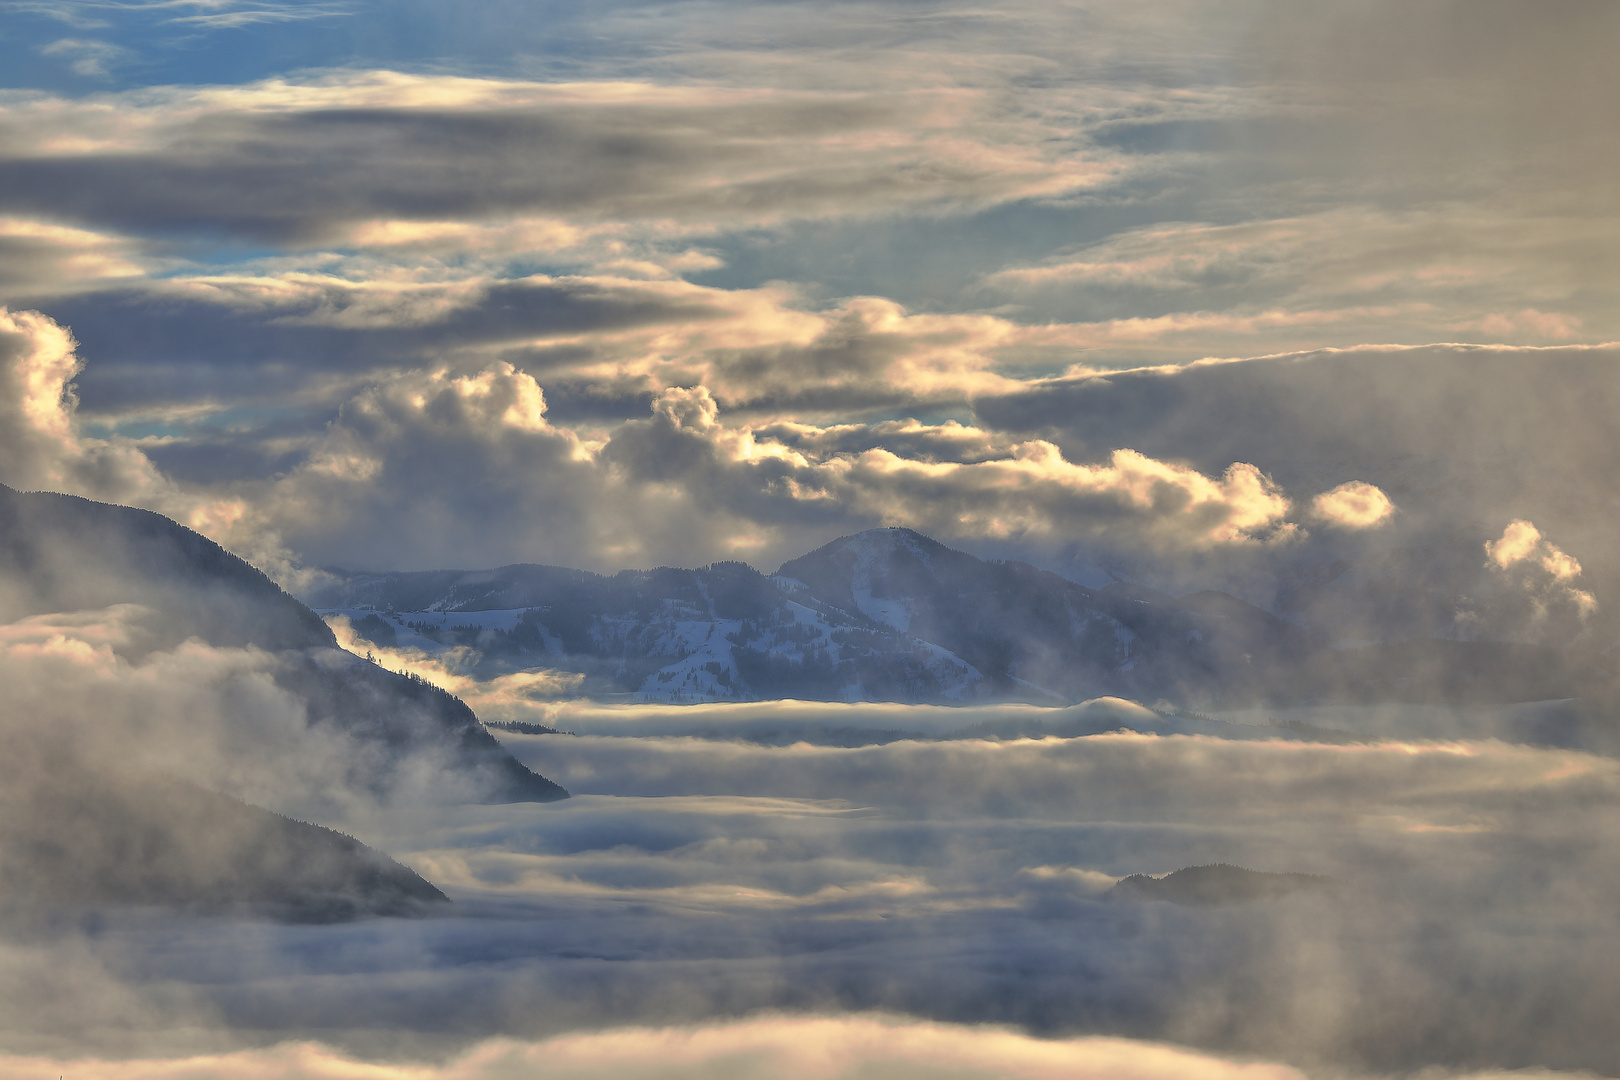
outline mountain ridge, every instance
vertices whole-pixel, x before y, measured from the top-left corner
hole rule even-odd
[[[152,610],[139,640],[119,646],[131,661],[194,637],[220,648],[256,648],[273,655],[271,679],[306,703],[310,727],[339,733],[383,749],[356,762],[349,779],[358,787],[384,796],[408,770],[411,757],[432,754],[451,770],[461,769],[489,801],[545,801],[567,797],[563,789],[516,762],[455,696],[419,685],[340,650],[332,632],[320,616],[251,565],[200,534],[155,512],[48,492],[20,492],[0,484],[0,622],[53,612],[104,609],[131,602]]]
[[[335,581],[310,596],[312,606],[394,644],[436,652],[455,646],[480,676],[544,667],[583,675],[582,695],[601,699],[672,703],[781,698],[952,703],[1001,700],[1064,704],[1112,695],[1185,707],[1324,699],[1378,700],[1435,694],[1469,701],[1569,696],[1573,680],[1565,655],[1547,648],[1500,643],[1421,643],[1334,650],[1327,636],[1224,593],[1206,590],[1175,596],[1125,581],[1094,589],[1016,560],[981,560],[907,528],[884,528],[839,537],[767,574],[731,560],[691,570],[666,567],[608,575],[540,564],[516,564],[484,571],[331,572]]]

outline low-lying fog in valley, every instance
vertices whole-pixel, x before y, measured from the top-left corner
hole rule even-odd
[[[1535,1080],[1620,1077],[1620,391],[1620,8],[1614,0],[770,0],[0,0],[0,1080]]]
[[[409,1077],[697,1075],[999,1075],[1262,1076],[1400,1073],[1433,1065],[1482,1073],[1533,1065],[1611,1073],[1620,1067],[1610,1025],[1619,993],[1619,761],[1566,750],[1456,735],[1459,715],[1493,731],[1511,710],[1335,709],[1341,732],[1197,721],[1199,733],[1162,733],[1175,720],[1107,699],[1068,709],[809,704],[669,708],[556,705],[547,717],[567,734],[500,734],[520,759],[574,793],[565,803],[419,807],[352,802],[326,821],[393,855],[441,887],[454,904],[426,916],[316,925],[146,910],[58,911],[8,929],[2,967],[7,1076],[54,1068],[76,1076],[393,1076],[391,1060]],[[1320,877],[1272,891],[1233,886],[1180,902],[1110,893],[1121,878],[1211,864]],[[352,1074],[350,1056],[380,1064]],[[984,735],[1009,724],[1026,735]]]

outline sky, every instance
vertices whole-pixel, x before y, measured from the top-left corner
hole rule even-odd
[[[979,554],[1022,558],[1064,573],[1225,588],[1261,602],[1324,560],[1368,563],[1417,549],[1427,574],[1461,576],[1454,591],[1507,588],[1481,555],[1519,520],[1572,562],[1514,590],[1570,591],[1589,616],[1620,569],[1603,542],[1612,521],[1616,231],[1614,6],[1604,3],[1273,3],[543,4],[128,2],[8,2],[0,29],[0,337],[12,404],[0,422],[0,480],[149,506],[199,528],[295,587],[318,569],[480,568],[525,560],[600,570],[743,560],[767,570],[831,538],[877,525],[905,525]]]
[[[1605,653],[1619,638],[1620,185],[1620,7],[1604,0],[941,2],[594,3],[414,0],[0,0],[0,483],[152,508],[213,537],[297,593],[329,572],[545,563],[604,571],[740,559],[767,571],[840,535],[902,525],[981,556],[1022,559],[1090,585],[1124,579],[1173,591],[1221,588],[1349,643],[1431,636],[1545,642]],[[1233,1077],[1616,1075],[1615,759],[1513,739],[1534,721],[1505,707],[1351,709],[1240,718],[1334,728],[1338,742],[1247,731],[1155,737],[1130,728],[1105,735],[987,740],[965,729],[1023,707],[770,706],[805,733],[790,746],[750,736],[751,712],[545,706],[574,736],[502,736],[522,760],[575,793],[559,805],[382,807],[343,788],[347,746],[309,743],[263,652],[151,640],[148,610],[124,605],[0,625],[1,722],[82,738],[107,766],[164,763],[204,786],[347,831],[418,869],[456,901],[454,917],[310,927],[139,910],[0,925],[0,1073],[19,1076],[450,1080],[514,1077]],[[1217,862],[1333,879],[1264,906],[1121,905],[1099,899],[1123,876]],[[496,715],[504,687],[467,685],[468,700]]]

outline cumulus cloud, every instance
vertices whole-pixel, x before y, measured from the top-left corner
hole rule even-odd
[[[1083,376],[1012,393],[976,394],[995,342],[1020,332],[993,321],[910,316],[891,306],[853,303],[841,313],[797,314],[766,294],[728,300],[715,299],[698,331],[677,320],[619,332],[619,360],[596,353],[570,371],[470,353],[454,364],[351,379],[329,426],[280,439],[284,474],[267,479],[164,478],[165,445],[85,436],[73,388],[82,366],[65,329],[38,315],[14,315],[12,482],[63,488],[151,505],[203,530],[293,585],[314,579],[298,563],[378,568],[536,561],[604,569],[740,557],[766,567],[840,534],[879,524],[903,525],[991,554],[1092,565],[1178,589],[1217,586],[1292,613],[1349,640],[1437,634],[1535,639],[1594,612],[1610,569],[1583,567],[1582,588],[1547,591],[1523,582],[1508,593],[1461,551],[1481,543],[1471,523],[1517,501],[1579,540],[1592,524],[1567,515],[1568,498],[1547,500],[1548,431],[1504,387],[1558,368],[1584,403],[1561,417],[1559,447],[1602,456],[1602,441],[1573,419],[1608,392],[1602,351],[1379,350]],[[874,389],[917,406],[933,392],[971,401],[980,422],[783,420],[761,400],[860,401]],[[552,421],[548,382],[573,395],[579,379],[629,380],[642,419]],[[718,345],[741,334],[821,350],[840,334],[857,361],[805,375]],[[1482,428],[1453,422],[1457,412],[1492,417],[1498,448],[1459,449]],[[971,359],[943,378],[926,358],[940,347]],[[1535,565],[1564,581],[1579,564],[1547,551]],[[1411,573],[1425,582],[1392,607],[1385,586]],[[660,284],[670,302],[692,306],[705,290]],[[1262,421],[1233,427],[1218,418],[1236,408]],[[1343,460],[1360,462],[1357,480],[1333,474]],[[1297,509],[1288,492],[1328,489]],[[1468,377],[1489,364],[1499,391]],[[1395,400],[1383,389],[1404,377],[1409,389]],[[1358,564],[1352,575],[1330,570],[1335,560]],[[1363,389],[1348,394],[1346,371]]]
[[[1376,486],[1360,481],[1350,481],[1315,497],[1311,506],[1317,517],[1338,526],[1355,529],[1369,528],[1384,523],[1396,511],[1393,502]]]
[[[230,544],[264,568],[290,582],[301,579],[303,570],[272,533],[255,532],[248,526],[248,509],[241,499],[173,484],[135,441],[125,437],[99,438],[84,433],[74,379],[84,367],[70,331],[39,312],[0,311],[0,481],[19,489],[56,491],[159,510]]]
[[[969,436],[959,425],[931,441],[920,426],[906,429],[936,454],[906,458],[881,445],[848,451],[851,431],[827,441],[802,424],[782,443],[746,423],[732,425],[706,386],[668,387],[653,397],[650,419],[623,423],[598,441],[545,421],[543,394],[533,376],[503,364],[459,376],[447,371],[396,377],[351,399],[299,468],[270,486],[243,488],[257,515],[244,528],[272,528],[315,561],[387,564],[407,553],[417,566],[429,551],[440,561],[514,561],[581,562],[608,571],[638,562],[703,562],[707,552],[736,552],[759,561],[803,554],[805,524],[824,537],[873,524],[903,524],[949,539],[1026,539],[1042,545],[1083,537],[1172,551],[1292,537],[1288,497],[1255,467],[1237,462],[1215,477],[1122,449],[1097,466],[1069,462],[1053,443],[980,439],[966,461],[941,460],[937,453]],[[398,547],[380,538],[399,535]]]
[[[1229,568],[1203,566],[1197,579],[1142,565],[1137,572],[1186,583],[1226,580],[1222,586],[1349,638],[1396,640],[1442,633],[1535,638],[1534,612],[1504,593],[1509,577],[1481,560],[1481,544],[1500,536],[1504,521],[1531,520],[1580,556],[1582,589],[1600,601],[1618,582],[1601,526],[1618,462],[1606,432],[1608,410],[1620,402],[1611,347],[1506,348],[1475,346],[1370,347],[1111,372],[1087,371],[1004,396],[982,396],[973,403],[979,425],[1008,437],[1045,437],[1081,461],[1112,446],[1127,445],[1157,460],[1183,460],[1207,474],[1233,461],[1250,462],[1287,492],[1323,492],[1306,511],[1317,520],[1308,543],[1287,548],[1289,559]],[[1344,494],[1368,484],[1399,511],[1379,518],[1377,528],[1348,528],[1329,511],[1348,509]],[[1361,491],[1368,501],[1355,512],[1374,516],[1380,501]]]
[[[12,312],[0,307],[0,478],[13,486],[62,490],[134,502],[155,493],[161,481],[142,453],[125,443],[86,439],[79,432],[75,414],[78,402],[71,383],[82,367],[70,331],[37,312]]]
[[[1532,522],[1521,519],[1510,522],[1500,539],[1485,543],[1486,553],[1492,563],[1501,570],[1514,564],[1536,557],[1543,567],[1557,579],[1579,575],[1580,565],[1553,545],[1545,541]]]
[[[1546,539],[1531,521],[1518,519],[1508,524],[1501,537],[1484,545],[1489,567],[1516,576],[1531,595],[1536,621],[1543,621],[1560,608],[1571,609],[1578,618],[1583,620],[1597,610],[1597,600],[1591,592],[1576,587],[1574,581],[1583,572],[1580,562]]]

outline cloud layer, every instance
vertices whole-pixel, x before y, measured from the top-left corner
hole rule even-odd
[[[904,524],[982,555],[1029,560],[1085,581],[1231,591],[1342,644],[1436,636],[1550,642],[1603,665],[1616,637],[1616,246],[1614,9],[1594,3],[1137,3],[551,5],[38,2],[9,5],[0,96],[0,482],[144,505],[199,528],[295,587],[319,581],[322,567],[470,569],[526,560],[603,570],[743,558],[766,570],[844,532]],[[39,612],[0,629],[7,729],[39,725],[114,762],[162,765],[280,809],[310,806],[453,892],[454,916],[313,928],[132,910],[0,919],[0,1045],[5,1069],[111,1076],[924,1075],[1274,1076],[1616,1070],[1615,760],[1546,745],[1574,706],[1249,715],[1310,726],[1002,739],[951,724],[1030,722],[1031,714],[785,706],[777,714],[613,712],[538,700],[567,687],[540,675],[458,685],[481,706],[580,730],[509,741],[580,796],[556,807],[377,808],[331,791],[348,746],[292,744],[299,704],[273,685],[264,654],[152,639],[144,611]],[[1195,907],[1102,899],[1119,877],[1218,862],[1333,877],[1335,888],[1261,903]],[[786,746],[749,738],[766,722],[810,733]],[[440,679],[466,678],[414,655],[387,656]],[[98,737],[112,719],[140,737]]]
[[[335,1069],[443,1068],[451,1076],[503,1075],[544,1058],[564,1076],[618,1068],[681,1076],[777,1068],[830,1077],[933,1067],[946,1054],[969,1074],[1034,1075],[1091,1062],[1106,1075],[1151,1076],[1162,1068],[1400,1074],[1432,1064],[1484,1073],[1534,1062],[1556,1069],[1613,1070],[1608,1024],[1619,987],[1602,959],[1617,932],[1612,909],[1615,761],[1577,752],[1446,736],[1447,724],[1493,731],[1491,710],[1342,710],[1336,723],[1398,732],[1331,744],[1234,727],[1230,738],[1119,733],[1078,738],[905,740],[870,746],[765,745],[656,733],[659,724],[692,729],[690,710],[602,710],[574,721],[618,734],[510,736],[515,751],[578,793],[564,804],[447,807],[349,805],[338,824],[417,869],[455,899],[446,917],[313,927],[128,912],[7,927],[0,977],[8,1046],[95,1074],[136,1053],[203,1076],[322,1076]],[[1218,862],[1330,876],[1334,886],[1277,899],[1200,907],[1107,898],[1120,877]],[[809,726],[923,729],[962,721],[945,708],[799,705],[796,722]],[[328,1045],[253,1049],[316,1038]],[[721,725],[739,709],[709,708]]]

